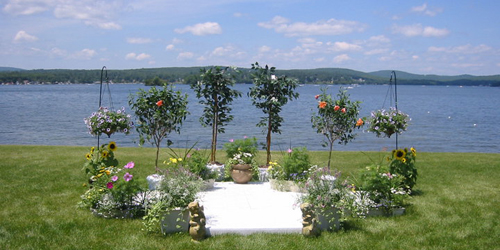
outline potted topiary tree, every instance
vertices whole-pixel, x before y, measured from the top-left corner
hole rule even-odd
[[[162,89],[158,89],[154,86],[147,91],[140,89],[136,96],[132,95],[129,98],[129,104],[135,112],[138,122],[136,128],[140,136],[140,145],[144,144],[146,140],[156,147],[155,171],[158,172],[158,165],[159,149],[163,140],[168,137],[169,133],[175,132],[179,133],[183,122],[189,113],[187,110],[187,94],[183,94],[179,91],[174,91],[172,86],[165,84]],[[170,146],[173,142],[167,139],[167,145]]]
[[[252,75],[254,86],[250,88],[250,92],[248,94],[252,99],[252,104],[263,111],[266,116],[262,117],[257,126],[266,128],[267,132],[266,141],[266,154],[267,152],[266,165],[271,161],[271,154],[270,150],[271,140],[271,133],[281,133],[280,127],[283,119],[279,114],[281,111],[283,106],[290,100],[296,99],[300,96],[295,90],[297,83],[294,79],[290,79],[285,76],[276,77],[275,72],[275,67],[270,68],[266,65],[263,69],[257,62],[251,66],[254,71]]]

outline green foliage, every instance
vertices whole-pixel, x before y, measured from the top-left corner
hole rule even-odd
[[[303,180],[307,179],[308,175],[307,173],[311,165],[308,150],[304,147],[302,148],[294,148],[291,153],[284,156],[283,161],[282,167],[284,172],[285,180]]]
[[[315,128],[317,133],[322,134],[326,137],[327,141],[324,146],[329,146],[330,158],[328,162],[328,167],[330,167],[331,154],[334,142],[338,140],[338,144],[346,144],[355,138],[354,128],[359,128],[363,123],[358,121],[358,117],[361,102],[357,101],[353,102],[350,100],[346,90],[340,88],[336,99],[332,99],[331,95],[327,93],[327,88],[322,88],[322,94],[315,96],[318,101],[318,111],[311,116],[312,127]]]
[[[201,80],[196,83],[191,84],[191,87],[195,92],[200,104],[204,105],[203,115],[200,118],[200,123],[204,126],[208,126],[212,127],[211,160],[211,161],[215,161],[215,157],[217,145],[217,134],[226,132],[224,126],[234,119],[230,113],[232,109],[231,104],[236,97],[241,97],[241,92],[230,88],[235,85],[232,77],[228,72],[228,68],[223,70],[219,67],[215,67],[215,69],[201,70]]]
[[[132,209],[132,213],[138,213],[142,210],[143,202],[137,195],[145,189],[136,179],[133,172],[134,162],[129,162],[122,168],[117,167],[118,162],[114,157],[114,153],[116,146],[114,142],[103,145],[96,151],[93,146],[86,156],[87,161],[84,165],[86,175],[90,176],[88,188],[85,193],[81,196],[81,202],[78,204],[82,207],[95,209],[95,211],[105,217],[110,216],[110,213],[116,210]]]
[[[131,95],[129,99],[129,104],[134,111],[137,118],[139,120],[136,129],[140,137],[141,146],[146,140],[156,147],[158,153],[162,140],[166,138],[170,133],[175,132],[180,133],[180,129],[184,120],[189,113],[187,110],[187,94],[183,94],[179,91],[174,91],[171,85],[165,85],[160,90],[155,87],[151,87],[147,92],[141,89],[136,93],[136,96]],[[158,164],[158,154],[156,155],[155,167],[157,168]],[[170,146],[173,142],[167,139],[167,145]]]
[[[258,147],[257,140],[255,137],[250,138],[246,137],[242,138],[244,139],[232,139],[228,142],[223,145],[223,149],[227,152],[226,153],[227,158],[233,158],[233,156],[239,153],[249,153],[253,155],[256,155],[258,151],[257,148]]]
[[[266,128],[267,134],[266,138],[267,158],[267,162],[271,161],[270,153],[271,133],[281,133],[280,129],[283,119],[279,114],[286,103],[299,97],[299,93],[295,92],[295,88],[297,87],[297,81],[293,79],[290,79],[285,76],[277,77],[275,67],[268,68],[268,65],[261,67],[257,62],[251,66],[254,72],[252,75],[254,86],[250,88],[248,95],[252,100],[252,104],[259,109],[261,109],[265,115],[260,120],[257,124],[257,126]]]
[[[145,80],[145,86],[163,86],[164,84],[168,84],[168,82],[161,79],[157,76],[152,79],[150,78]]]
[[[374,207],[381,207],[387,210],[390,210],[396,207],[403,206],[406,198],[408,197],[408,193],[401,187],[401,184],[403,177],[390,171],[388,167],[379,165],[371,165],[362,170],[358,185],[359,190],[365,192],[374,203]]]
[[[389,168],[391,173],[394,173],[402,177],[400,185],[401,188],[410,193],[416,184],[418,174],[417,169],[415,165],[416,159],[416,150],[412,147],[409,152],[407,148],[395,150],[392,151],[392,157],[390,160]]]

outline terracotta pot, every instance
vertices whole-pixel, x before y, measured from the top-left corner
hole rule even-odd
[[[231,172],[231,176],[234,182],[240,184],[245,184],[249,182],[252,178],[253,175],[252,170],[252,166],[249,164],[240,164],[232,166]]]

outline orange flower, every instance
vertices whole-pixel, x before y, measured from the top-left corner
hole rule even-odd
[[[315,95],[315,99],[318,99],[320,95]]]
[[[334,108],[334,111],[338,111],[340,108],[337,104]]]
[[[156,104],[159,108],[160,107],[163,105],[163,100],[158,101]]]
[[[356,123],[356,127],[357,125],[358,127],[363,125],[364,123],[364,122],[360,117]]]
[[[346,109],[344,108],[342,108],[341,112],[344,113],[346,113]]]
[[[319,108],[324,109],[327,105],[328,104],[324,101],[320,101],[322,102],[319,102]]]

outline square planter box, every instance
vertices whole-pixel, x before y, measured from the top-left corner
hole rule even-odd
[[[176,209],[174,210],[167,211],[162,215],[161,224],[161,230],[163,234],[168,234],[172,233],[185,232],[187,233],[189,229],[189,221],[190,217],[189,212],[187,209]]]

